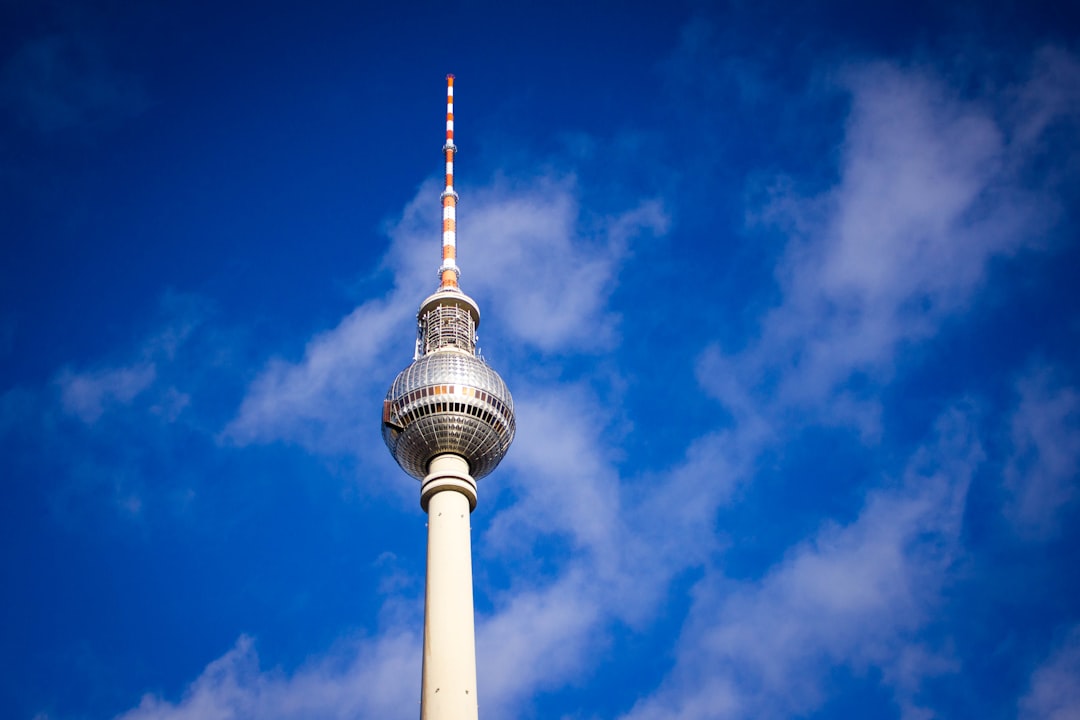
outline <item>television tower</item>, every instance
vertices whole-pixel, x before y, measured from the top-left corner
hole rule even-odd
[[[396,377],[384,401],[382,435],[395,460],[406,472],[421,481],[420,505],[428,513],[428,534],[421,709],[421,720],[477,720],[477,702],[474,620],[469,516],[477,502],[477,480],[492,472],[505,455],[516,432],[512,398],[502,378],[477,354],[476,345],[480,317],[478,305],[457,286],[460,273],[456,260],[456,208],[458,197],[453,185],[453,162],[456,151],[453,136],[453,75],[448,75],[445,155],[446,179],[442,198],[443,216],[442,263],[438,269],[441,284],[419,307],[415,360]]]

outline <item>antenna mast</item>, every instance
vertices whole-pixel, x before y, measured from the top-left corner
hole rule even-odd
[[[442,264],[439,269],[441,281],[439,290],[457,290],[460,271],[456,263],[456,205],[458,196],[453,187],[453,162],[456,151],[453,136],[454,130],[453,93],[454,75],[447,74],[447,85],[446,141],[443,147],[446,167],[445,174],[445,188],[441,195],[443,212]]]

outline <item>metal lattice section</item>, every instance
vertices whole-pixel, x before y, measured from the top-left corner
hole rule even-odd
[[[455,350],[441,350],[421,357],[397,376],[385,399],[383,417],[383,438],[401,468],[420,480],[427,474],[428,462],[438,454],[453,453],[465,458],[475,480],[489,474],[503,458],[514,436],[516,427],[511,394],[499,375],[476,356]]]
[[[423,355],[444,348],[456,348],[474,355],[476,342],[476,325],[472,314],[464,307],[454,304],[438,304],[428,310],[420,317],[418,331],[419,345]]]

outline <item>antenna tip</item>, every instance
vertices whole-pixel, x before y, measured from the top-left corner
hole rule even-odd
[[[452,74],[447,74],[446,79],[452,84],[453,81],[455,76]]]

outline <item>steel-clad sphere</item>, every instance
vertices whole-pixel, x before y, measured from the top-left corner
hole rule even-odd
[[[400,466],[414,478],[423,479],[428,471],[428,463],[437,455],[451,452],[467,460],[473,478],[478,479],[490,473],[504,457],[515,434],[515,422],[512,397],[502,378],[481,359],[470,353],[452,349],[444,349],[421,356],[399,374],[391,386],[384,403],[382,434],[386,444]]]

